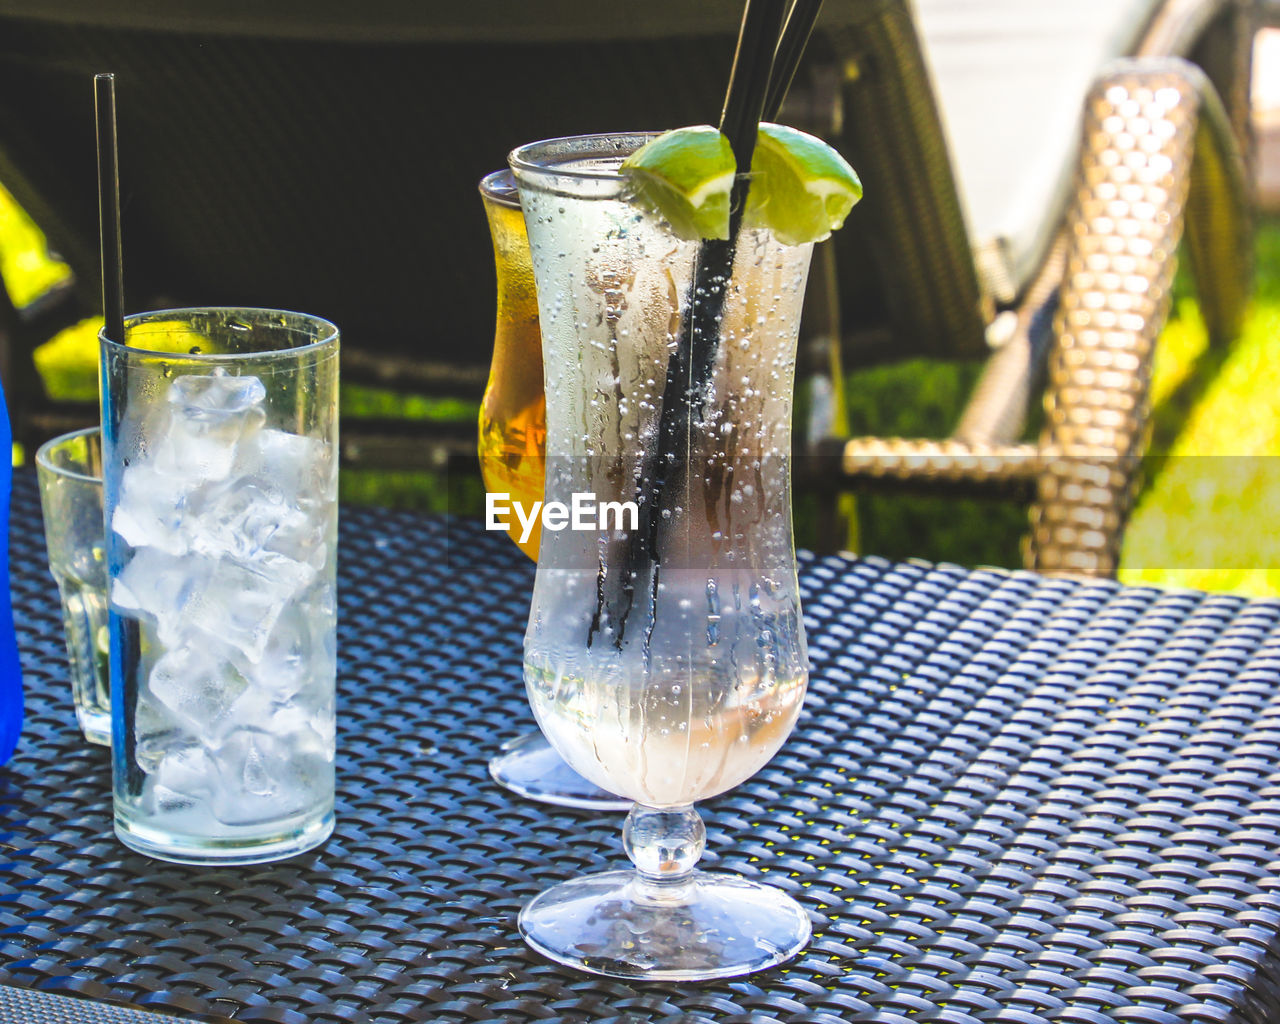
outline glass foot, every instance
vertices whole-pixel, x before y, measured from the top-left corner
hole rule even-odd
[[[575,808],[610,811],[627,811],[633,803],[603,790],[571,769],[540,733],[534,732],[504,745],[503,752],[489,761],[489,771],[495,781],[517,794],[536,801]]]
[[[736,876],[696,871],[669,896],[644,881],[633,871],[616,871],[574,879],[543,892],[525,907],[518,918],[521,932],[530,947],[555,961],[601,975],[652,980],[701,980],[738,976],[780,964],[800,952],[812,937],[809,921],[801,907],[781,890]]]

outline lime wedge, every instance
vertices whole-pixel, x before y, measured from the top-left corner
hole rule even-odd
[[[862,198],[863,188],[855,171],[834,149],[820,139],[792,128],[768,123],[761,123],[752,163],[751,183],[744,220],[745,226],[766,226],[781,243],[792,245],[820,241],[842,226],[850,210]]]
[[[661,134],[622,162],[621,170],[630,180],[637,200],[668,221],[674,233],[682,239],[727,239],[729,235],[729,204],[736,164],[729,142],[717,129],[705,125],[677,129]]]

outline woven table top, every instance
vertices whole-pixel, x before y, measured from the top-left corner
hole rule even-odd
[[[82,742],[72,714],[55,589],[47,571],[33,476],[17,477],[11,535],[13,583],[29,713],[18,754],[0,776],[0,984],[71,994],[193,1018],[279,1024],[573,1021],[851,1022],[1277,1022],[1280,1005],[1280,603],[869,559],[801,559],[813,672],[798,729],[771,764],[741,788],[701,806],[709,835],[704,865],[767,879],[795,895],[812,915],[815,937],[806,954],[783,968],[712,984],[629,984],[561,969],[524,948],[514,924],[519,907],[546,886],[581,873],[624,866],[619,816],[561,810],[522,801],[490,783],[485,764],[499,743],[533,727],[520,680],[522,633],[534,568],[505,537],[468,524],[369,509],[345,508],[342,519],[337,829],[325,847],[282,864],[199,870],[152,861],[124,849],[111,835],[108,754]]]

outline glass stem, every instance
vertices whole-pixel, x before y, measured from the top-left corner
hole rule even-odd
[[[694,879],[694,869],[705,847],[705,829],[701,818],[692,805],[658,808],[635,804],[629,813],[622,828],[624,849],[637,871],[636,894],[660,902],[680,901],[685,897]]]

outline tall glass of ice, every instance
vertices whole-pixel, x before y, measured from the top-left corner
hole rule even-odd
[[[105,529],[109,579],[112,730],[115,832],[125,845],[154,857],[185,863],[252,863],[286,857],[318,845],[332,832],[334,799],[338,330],[319,318],[276,310],[211,308],[150,312],[127,318],[124,344],[100,338]]]

